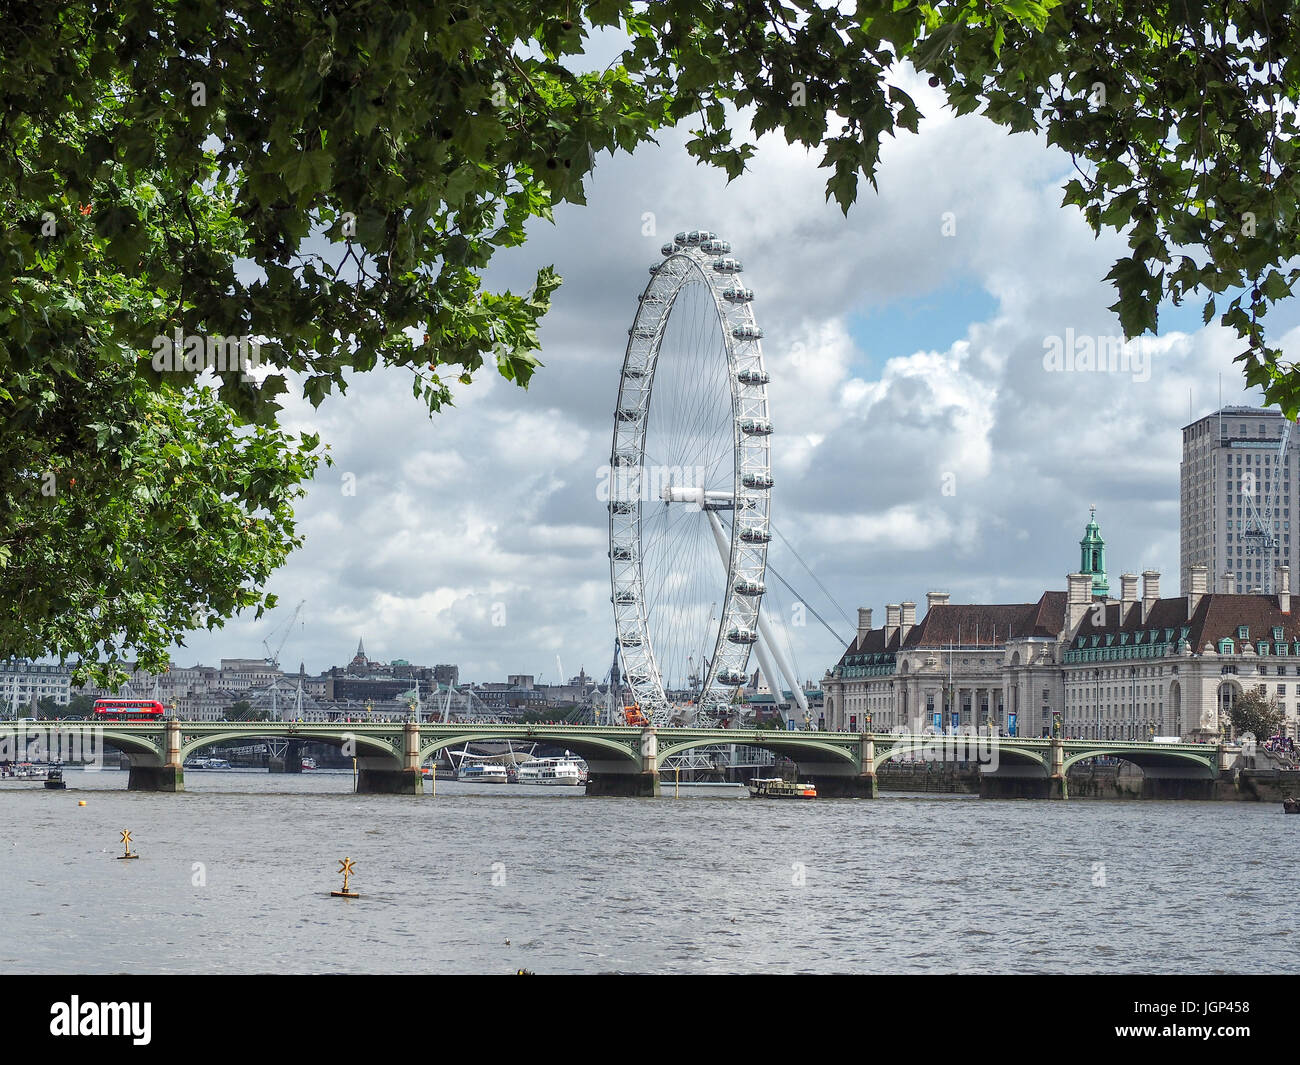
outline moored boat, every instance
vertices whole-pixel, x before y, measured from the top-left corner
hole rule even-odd
[[[521,764],[518,769],[518,783],[536,785],[558,785],[577,786],[584,782],[586,775],[584,767],[571,757],[535,759]]]
[[[498,764],[482,763],[476,763],[468,765],[462,764],[458,772],[458,780],[462,782],[491,783],[508,783],[508,777],[504,767]]]
[[[1300,799],[1292,797],[1288,797],[1283,802],[1284,813],[1291,814],[1300,814]]]
[[[61,765],[55,765],[49,769],[44,784],[44,788],[52,790],[62,790],[66,789],[66,784],[63,778],[63,771]]]
[[[756,798],[789,799],[809,799],[818,797],[815,785],[809,782],[796,783],[779,778],[752,778],[748,785],[751,797]]]

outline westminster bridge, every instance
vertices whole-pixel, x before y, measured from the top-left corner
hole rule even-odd
[[[1067,798],[1067,774],[1073,764],[1096,757],[1119,758],[1142,768],[1144,798],[1212,798],[1218,780],[1231,771],[1240,753],[1239,746],[1050,738],[1008,738],[985,734],[955,735],[457,722],[438,724],[407,722],[360,723],[196,722],[174,721],[111,723],[22,720],[0,723],[0,761],[24,760],[44,733],[47,749],[73,750],[92,760],[108,746],[120,751],[130,762],[129,790],[183,791],[185,760],[206,748],[246,740],[328,743],[356,761],[356,790],[361,793],[422,794],[422,765],[445,749],[476,742],[507,740],[558,746],[582,756],[589,768],[587,795],[658,796],[660,771],[671,756],[696,748],[736,744],[760,748],[796,762],[801,779],[815,781],[820,795],[831,797],[876,797],[878,767],[891,760],[956,763],[979,769],[982,797]]]

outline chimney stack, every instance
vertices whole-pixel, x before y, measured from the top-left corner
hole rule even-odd
[[[898,630],[900,622],[900,606],[897,604],[886,604],[886,623],[884,629],[884,638],[885,644],[887,647],[897,629]]]
[[[1187,597],[1187,616],[1189,621],[1195,611],[1202,597],[1207,593],[1207,567],[1203,564],[1198,564],[1190,567],[1190,578],[1189,591]]]
[[[948,605],[950,598],[950,593],[938,591],[929,591],[926,596],[927,600],[927,611],[932,610],[935,606],[944,605]]]
[[[1121,603],[1120,618],[1122,624],[1127,620],[1130,609],[1138,602],[1138,578],[1137,574],[1123,573],[1121,577],[1121,592],[1120,599]]]
[[[1068,587],[1067,618],[1068,629],[1072,632],[1078,627],[1087,613],[1092,601],[1092,575],[1083,573],[1072,573],[1067,575]]]
[[[900,640],[905,640],[911,628],[915,626],[916,616],[916,603],[911,601],[906,601],[901,604],[901,616],[900,621],[902,632],[901,630]]]
[[[1233,574],[1229,571],[1225,571],[1220,577],[1220,592],[1223,594],[1233,594],[1234,580]]]
[[[858,621],[857,632],[859,643],[863,640],[872,626],[872,608],[858,608]]]
[[[1143,571],[1143,590],[1142,597],[1143,603],[1142,616],[1143,624],[1147,620],[1155,604],[1160,599],[1160,591],[1159,587],[1160,575],[1159,571],[1153,570]]]
[[[1288,565],[1281,565],[1278,570],[1278,602],[1280,611],[1285,614],[1290,614],[1290,571]]]

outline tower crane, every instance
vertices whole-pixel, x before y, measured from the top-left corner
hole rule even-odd
[[[266,662],[273,668],[279,669],[279,655],[287,639],[305,604],[305,600],[301,600],[297,605],[291,618],[283,628],[283,634],[273,653],[270,646],[270,641],[280,629],[273,629],[263,641]]]

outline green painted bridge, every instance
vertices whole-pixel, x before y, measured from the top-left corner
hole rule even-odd
[[[1232,746],[989,736],[633,727],[629,726],[390,722],[376,723],[158,722],[109,724],[20,720],[0,724],[0,762],[43,758],[41,751],[71,751],[91,760],[110,746],[130,759],[130,790],[183,791],[185,760],[210,747],[260,739],[331,744],[357,761],[357,792],[419,794],[423,791],[422,764],[444,749],[481,741],[509,740],[554,745],[581,755],[589,766],[588,795],[658,795],[660,771],[669,757],[695,748],[739,744],[767,750],[797,762],[801,779],[812,779],[823,796],[875,797],[878,767],[892,760],[979,766],[982,796],[1067,798],[1066,778],[1072,765],[1097,756],[1123,759],[1142,768],[1144,796],[1211,798],[1216,780],[1235,763],[1240,749]]]

